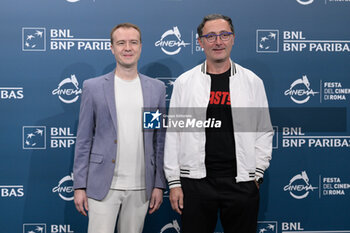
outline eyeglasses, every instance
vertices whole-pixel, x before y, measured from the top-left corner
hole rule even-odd
[[[206,35],[202,35],[201,38],[205,37],[208,42],[210,43],[214,42],[217,38],[219,36],[222,41],[226,41],[230,39],[230,35],[234,35],[233,34],[232,32],[223,32],[219,34],[217,34],[211,33]]]

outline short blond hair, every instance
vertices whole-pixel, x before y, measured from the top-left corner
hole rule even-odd
[[[111,31],[110,36],[111,44],[113,44],[113,34],[117,29],[122,28],[133,28],[139,32],[140,38],[140,43],[141,41],[141,32],[140,28],[136,25],[131,23],[123,23],[116,25]]]

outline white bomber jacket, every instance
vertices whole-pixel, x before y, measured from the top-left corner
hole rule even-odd
[[[231,75],[229,79],[231,102],[236,154],[237,173],[236,182],[251,181],[258,177],[263,177],[265,171],[269,166],[269,162],[271,158],[273,130],[271,125],[265,89],[262,80],[251,71],[231,61]],[[171,132],[168,130],[165,141],[164,162],[164,168],[166,177],[170,188],[181,187],[180,177],[185,177],[197,179],[206,177],[205,158],[205,142],[206,138],[204,129],[200,132]],[[206,61],[179,76],[174,83],[169,112],[176,108],[207,108],[210,96],[211,84],[211,80],[210,76],[206,74]]]

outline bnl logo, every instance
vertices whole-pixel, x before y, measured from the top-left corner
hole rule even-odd
[[[46,127],[44,126],[23,126],[23,149],[46,149]]]
[[[275,221],[258,221],[257,233],[277,233],[277,222]]]
[[[45,28],[35,27],[23,27],[22,30],[22,51],[46,51],[46,30]]]
[[[46,233],[46,224],[39,223],[35,224],[31,223],[29,224],[23,224],[23,233]]]
[[[279,32],[278,30],[274,30],[258,29],[256,32],[256,52],[259,53],[278,53],[279,51]]]
[[[159,111],[159,109],[158,108],[156,112],[144,112],[143,117],[143,128],[146,129],[159,129],[161,128],[160,117],[162,115]]]

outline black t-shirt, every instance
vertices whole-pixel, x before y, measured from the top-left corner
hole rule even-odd
[[[235,143],[234,138],[230,95],[229,84],[229,78],[232,70],[231,69],[221,74],[209,74],[211,78],[211,84],[210,99],[208,105],[206,117],[217,120],[221,120],[221,128],[206,128],[206,140],[205,149],[206,153],[205,160],[206,169],[208,177],[235,177],[237,172],[236,166]]]

